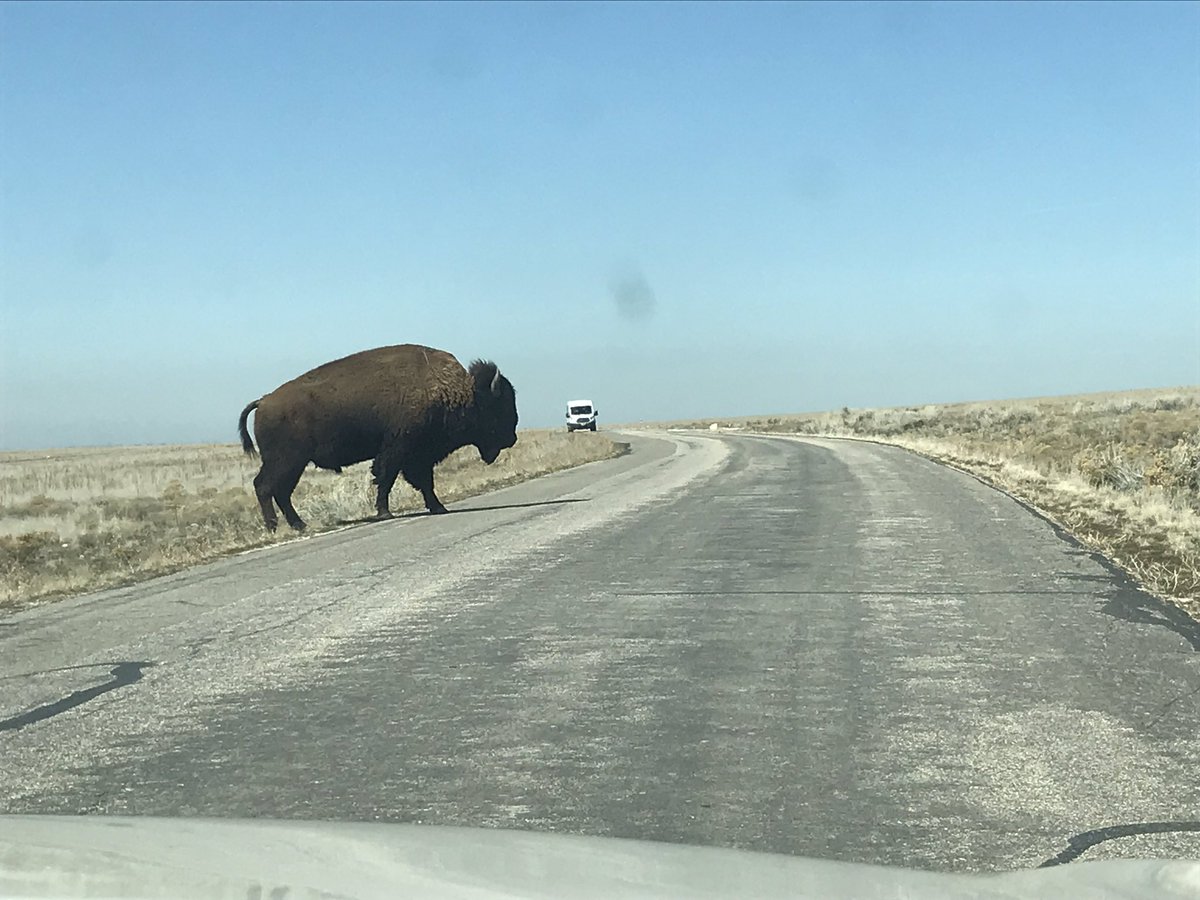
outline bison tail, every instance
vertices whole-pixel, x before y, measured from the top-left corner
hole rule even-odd
[[[260,401],[256,400],[246,406],[240,416],[238,426],[244,452],[248,455],[254,456],[257,452],[248,430],[247,421],[250,413],[258,407]]]

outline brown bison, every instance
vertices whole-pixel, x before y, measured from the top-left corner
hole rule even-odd
[[[433,467],[461,446],[474,445],[485,463],[492,464],[503,450],[516,444],[517,413],[513,386],[491,361],[475,360],[467,370],[448,352],[416,345],[398,345],[363,351],[313,369],[246,406],[238,421],[244,451],[251,456],[256,450],[247,429],[248,414],[257,409],[254,428],[263,465],[253,481],[265,525],[272,532],[279,524],[272,502],[276,503],[291,527],[298,530],[306,527],[291,503],[292,494],[308,462],[339,473],[343,467],[373,458],[372,471],[377,488],[376,509],[381,518],[389,515],[389,494],[398,474],[421,493],[429,513],[447,512],[434,491]]]

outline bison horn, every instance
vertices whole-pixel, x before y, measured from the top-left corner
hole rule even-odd
[[[490,389],[493,394],[500,395],[500,381],[501,375],[497,366],[490,387]]]

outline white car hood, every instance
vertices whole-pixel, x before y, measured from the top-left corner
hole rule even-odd
[[[1200,898],[1200,861],[1117,860],[1081,863],[994,875],[946,874],[729,850],[616,839],[451,827],[254,820],[164,819],[125,817],[0,816],[0,898],[240,898],[426,898],[430,900],[524,898],[807,898],[826,900],[924,898],[931,900],[1031,900],[1035,898],[1085,900]]]

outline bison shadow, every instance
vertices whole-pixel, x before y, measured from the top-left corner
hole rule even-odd
[[[526,508],[590,502],[590,498],[569,498],[557,500],[545,501],[450,509],[440,515],[452,515]],[[374,515],[361,518],[340,520],[335,523],[339,526],[355,526],[377,524],[415,518],[429,518],[432,514],[424,510],[419,510],[380,518]]]

